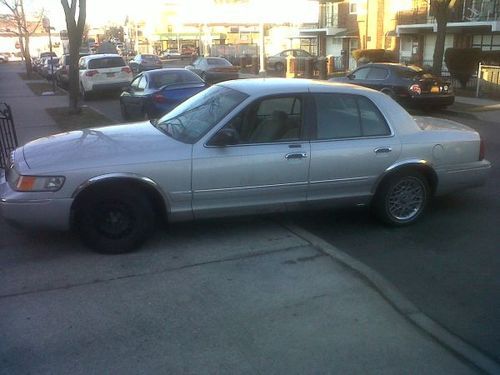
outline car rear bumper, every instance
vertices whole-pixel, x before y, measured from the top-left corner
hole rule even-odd
[[[118,90],[122,90],[129,86],[130,81],[121,81],[123,82],[119,82],[99,83],[94,83],[91,90],[94,91],[107,91]]]
[[[5,173],[3,169],[0,169],[0,214],[5,220],[8,223],[15,226],[60,230],[68,230],[70,227],[70,215],[73,199],[69,198],[63,199],[44,199],[32,200],[28,199],[24,200],[14,199],[8,197],[13,193],[5,179]]]
[[[420,107],[423,106],[448,106],[453,104],[455,100],[454,94],[447,94],[445,95],[426,95],[407,97],[407,101],[412,104]]]
[[[490,173],[491,167],[491,162],[484,160],[475,162],[450,168],[441,170],[436,170],[438,177],[438,184],[436,192],[436,195],[440,195],[465,188],[474,187],[478,187],[484,185]]]

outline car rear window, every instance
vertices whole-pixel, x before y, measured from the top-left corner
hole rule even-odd
[[[89,61],[88,66],[89,69],[112,68],[117,67],[121,67],[126,65],[122,57],[103,57],[103,58],[93,59]]]
[[[208,65],[225,66],[231,66],[231,63],[226,60],[222,59],[220,59],[208,58],[207,61]]]
[[[203,83],[203,80],[197,75],[188,71],[176,70],[177,71],[161,72],[156,73],[150,75],[150,84],[151,88],[159,88],[163,86],[168,85],[180,83]]]

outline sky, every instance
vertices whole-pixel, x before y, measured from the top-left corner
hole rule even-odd
[[[153,15],[157,15],[159,6],[166,2],[178,1],[181,5],[181,17],[192,22],[202,22],[208,19],[216,19],[221,22],[296,22],[304,19],[308,22],[313,22],[317,20],[317,9],[312,1],[306,0],[250,0],[250,4],[245,8],[245,12],[230,12],[234,7],[228,7],[228,11],[216,13],[211,5],[211,0],[98,0],[87,0],[87,23],[92,27],[99,27],[111,23],[122,25],[127,16],[146,20]],[[38,11],[43,8],[50,19],[52,25],[58,30],[66,28],[63,9],[60,0],[25,0],[26,13]]]

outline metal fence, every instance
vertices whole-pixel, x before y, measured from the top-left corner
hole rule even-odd
[[[494,95],[496,98],[500,93],[500,66],[488,65],[484,65],[479,63],[477,76],[479,79],[476,78],[476,97],[487,95]]]
[[[5,103],[0,103],[0,168],[5,168],[9,166],[10,160],[10,153],[17,147],[18,143],[13,120],[12,113],[10,107]]]

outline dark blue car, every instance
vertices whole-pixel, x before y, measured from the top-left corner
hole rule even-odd
[[[168,112],[187,99],[209,86],[197,75],[183,68],[168,68],[154,70],[143,72],[136,76],[127,89],[120,95],[120,104],[122,117],[126,120],[157,118]]]

